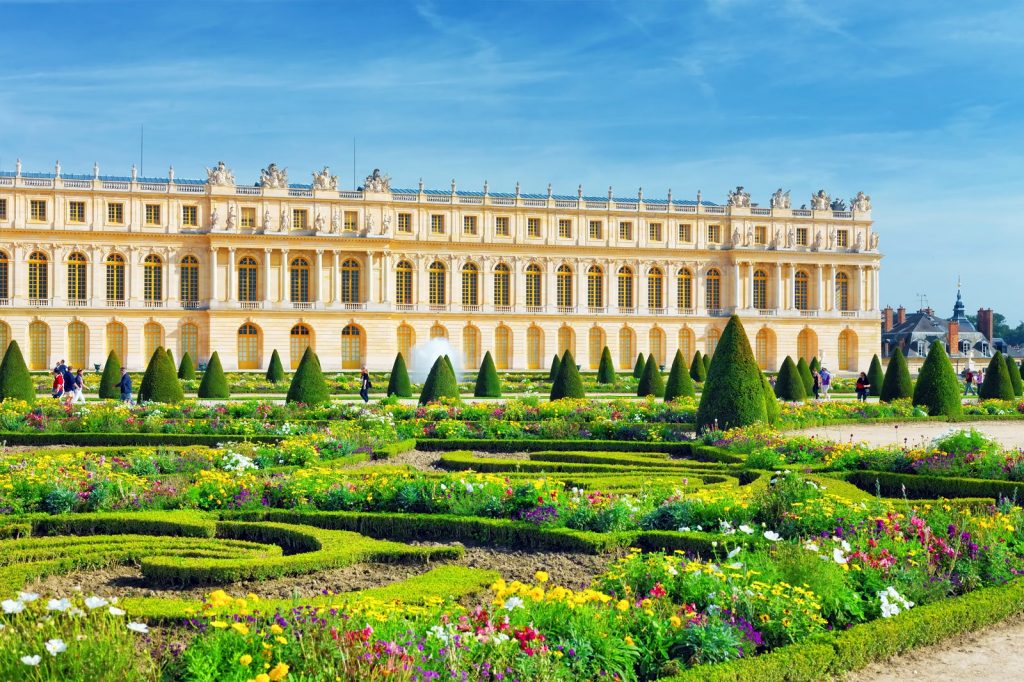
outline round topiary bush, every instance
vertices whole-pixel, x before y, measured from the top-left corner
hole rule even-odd
[[[665,392],[665,387],[663,378],[660,369],[656,360],[651,353],[646,360],[643,374],[639,379],[637,393],[638,397],[652,396],[659,397],[663,397]]]
[[[122,365],[115,351],[110,351],[106,360],[99,384],[98,393],[98,397],[102,399],[120,399],[120,372]]]
[[[930,416],[958,416],[962,415],[961,393],[958,379],[942,344],[934,340],[918,377],[913,396],[913,404],[925,408]]]
[[[791,402],[798,402],[806,400],[808,396],[804,387],[804,382],[796,365],[790,356],[786,356],[777,376],[773,395],[781,400]]]
[[[706,368],[701,354],[699,350],[696,350],[690,365],[689,372],[691,379],[696,382],[703,383],[706,379]]]
[[[324,378],[318,358],[311,347],[307,347],[293,376],[286,398],[287,403],[300,403],[308,405],[318,405],[330,402],[330,391]]]
[[[203,399],[225,399],[231,396],[227,380],[222,367],[218,352],[214,351],[209,360],[201,382],[197,392],[197,397]]]
[[[549,371],[549,381],[554,382],[559,374],[560,368],[561,360],[558,354],[554,354]]]
[[[460,399],[458,384],[450,363],[447,356],[442,355],[436,359],[425,381],[418,404],[424,405],[445,398]]]
[[[767,423],[772,424],[776,423],[781,416],[781,405],[775,395],[771,385],[766,377],[762,372],[761,377],[762,387],[764,396],[766,413],[766,419]]]
[[[718,343],[703,390],[696,416],[696,425],[699,432],[717,428],[723,430],[768,420],[763,376],[758,366],[739,317],[732,315]]]
[[[883,383],[884,383],[884,375],[879,357],[875,353],[871,361],[867,375],[870,383],[869,391],[869,395],[874,396],[880,396]]]
[[[412,388],[406,364],[403,355],[399,351],[396,356],[389,378],[386,395],[390,396],[394,395],[398,397],[408,398],[412,398]]]
[[[597,383],[606,385],[615,383],[617,378],[611,354],[609,349],[606,345],[603,349],[597,374]]]
[[[280,383],[286,376],[280,356],[277,350],[274,349],[271,356],[266,375],[266,379],[273,384]]]
[[[646,361],[642,353],[639,353],[633,369],[633,374],[634,378],[639,379],[642,377],[646,366]]]
[[[193,380],[196,376],[196,372],[194,363],[190,353],[186,352],[183,355],[178,367],[178,378],[182,380]]]
[[[910,398],[914,396],[914,388],[905,357],[901,349],[897,347],[892,354],[888,363],[879,396],[881,402],[888,403],[896,400]]]
[[[176,403],[184,399],[183,389],[181,383],[177,377],[177,371],[171,359],[161,346],[154,351],[141,382],[138,394],[138,402],[145,402]]]
[[[1013,400],[1015,396],[1012,381],[1001,351],[996,351],[989,364],[985,374],[984,381],[978,389],[979,400]]]
[[[34,402],[36,395],[34,383],[29,372],[17,341],[10,341],[0,364],[0,401],[8,399],[25,401],[30,403]]]
[[[695,389],[685,360],[681,352],[678,349],[673,360],[665,387],[664,400],[667,403],[682,397],[695,397]]]
[[[585,398],[585,393],[581,378],[574,359],[570,351],[567,350],[561,359],[559,373],[552,385],[550,400],[556,400],[566,398]]]
[[[500,380],[490,352],[486,351],[478,372],[474,390],[474,397],[490,397],[495,398],[501,396]]]
[[[1024,383],[1021,376],[1019,367],[1015,361],[1008,355],[1004,355],[1004,362],[1006,365],[1015,396],[1020,397],[1024,391]]]
[[[813,377],[808,363],[802,356],[797,363],[796,368],[803,383],[805,397],[813,394]]]

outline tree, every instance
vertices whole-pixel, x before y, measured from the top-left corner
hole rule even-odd
[[[913,397],[914,389],[905,357],[901,349],[897,346],[888,362],[880,394],[880,401],[886,403],[901,399]]]
[[[984,380],[978,390],[979,400],[1014,400],[1015,394],[1011,378],[1001,352],[997,351],[991,360],[985,373]]]
[[[227,380],[224,373],[218,352],[214,351],[209,359],[197,392],[197,397],[203,399],[225,399],[230,397],[230,392]]]
[[[459,390],[457,381],[446,355],[442,355],[436,359],[425,381],[418,404],[425,405],[443,398],[460,399]]]
[[[559,373],[552,385],[550,400],[556,400],[566,398],[586,398],[581,378],[574,359],[570,351],[566,350],[560,362]]]
[[[412,398],[412,388],[405,360],[402,353],[398,352],[396,356],[389,378],[386,395],[390,396],[394,395],[398,397],[408,398]]]
[[[690,377],[693,381],[703,383],[706,379],[706,368],[699,350],[696,350],[694,354],[689,370]]]
[[[182,380],[190,380],[195,379],[196,373],[194,363],[190,353],[186,352],[183,355],[178,368],[178,378]]]
[[[817,356],[813,356],[809,364],[809,368],[812,372],[816,371],[820,372],[821,368],[820,362]]]
[[[869,389],[869,395],[874,396],[880,396],[883,382],[884,382],[884,375],[879,357],[875,353],[871,361],[867,375],[870,384]]]
[[[10,341],[0,364],[0,401],[8,399],[25,401],[29,403],[34,402],[36,395],[34,383],[25,362],[17,341]]]
[[[702,357],[702,363],[704,367],[705,375],[710,371],[710,367],[712,360],[713,355],[704,354]]]
[[[669,374],[664,393],[664,401],[667,403],[681,397],[695,397],[695,391],[693,383],[689,374],[689,370],[683,357],[681,351],[677,350],[672,363]]]
[[[614,384],[617,378],[611,354],[609,348],[605,346],[602,352],[597,375],[597,384]]]
[[[162,347],[158,347],[154,352],[148,364],[138,391],[138,402],[177,403],[184,399],[183,389],[181,383],[177,377],[177,372],[173,362]]]
[[[656,360],[651,353],[646,360],[644,372],[638,383],[637,395],[640,397],[650,396],[660,397],[664,396],[665,390],[664,381],[660,369]]]
[[[120,399],[120,386],[119,388],[121,364],[119,359],[115,351],[110,351],[106,360],[99,384],[98,393],[98,397],[102,399]]]
[[[1010,379],[1011,383],[1013,386],[1015,396],[1020,397],[1024,392],[1024,383],[1021,376],[1020,368],[1014,360],[1008,355],[1004,355],[1004,359]]]
[[[326,382],[317,356],[311,347],[307,347],[293,376],[286,398],[286,403],[300,403],[308,405],[318,405],[330,402],[330,392]]]
[[[633,369],[633,374],[634,378],[640,379],[643,375],[645,369],[646,363],[643,353],[639,353]]]
[[[177,363],[175,362],[173,354],[171,349],[169,348],[165,348],[165,352],[170,360],[173,366],[177,366]]]
[[[549,381],[554,382],[559,374],[561,359],[557,353],[553,356],[549,372]]]
[[[474,391],[474,397],[490,397],[495,398],[501,396],[501,390],[500,381],[491,353],[486,351],[477,375]]]
[[[766,421],[770,424],[776,423],[781,416],[781,407],[769,382],[767,377],[762,372],[761,376],[762,388],[764,396],[766,413]]]
[[[804,385],[804,391],[805,397],[813,394],[813,377],[809,366],[806,360],[802,356],[796,365],[800,377]]]
[[[272,384],[276,384],[284,379],[286,375],[283,366],[280,356],[277,350],[275,348],[272,353],[266,375],[266,379]]]
[[[934,340],[918,377],[913,396],[913,404],[925,408],[930,416],[961,416],[962,408],[959,381],[942,344]]]
[[[732,315],[718,343],[703,390],[696,416],[696,425],[699,432],[715,428],[724,430],[767,420],[767,409],[763,375],[760,371],[739,317]]]
[[[805,401],[808,396],[803,380],[797,367],[790,356],[786,356],[777,376],[773,395],[784,401],[793,402]]]

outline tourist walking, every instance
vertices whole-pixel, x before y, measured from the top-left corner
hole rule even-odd
[[[830,399],[830,393],[832,376],[825,367],[820,370],[821,384],[821,389],[823,397],[827,400]]]
[[[364,403],[368,403],[369,397],[369,391],[372,387],[368,372],[365,366],[361,369],[360,386],[359,396],[364,400]]]
[[[71,402],[76,403],[85,403],[86,401],[84,395],[84,378],[82,369],[78,369],[75,375],[74,391],[74,395]]]
[[[60,399],[64,393],[64,377],[62,372],[58,369],[53,369],[53,381],[51,389],[51,396],[55,399]]]
[[[856,391],[857,399],[866,403],[870,385],[867,375],[863,372],[861,372],[858,377],[856,383]]]
[[[815,400],[820,400],[820,392],[822,383],[821,381],[821,377],[818,371],[814,371],[812,374],[812,388]]]
[[[975,376],[973,370],[966,370],[964,395],[975,394],[974,382]]]
[[[130,376],[125,368],[122,368],[120,380],[118,385],[120,390],[120,400],[123,402],[131,402],[132,390],[132,381]]]

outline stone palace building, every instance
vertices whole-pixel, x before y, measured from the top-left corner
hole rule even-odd
[[[870,198],[859,192],[849,206],[819,190],[808,208],[791,208],[788,192],[776,191],[767,207],[759,207],[740,186],[721,204],[673,197],[603,196],[540,194],[457,189],[392,189],[389,178],[375,170],[357,192],[340,190],[327,168],[314,173],[310,184],[290,184],[286,170],[270,164],[254,184],[239,184],[223,162],[208,171],[206,180],[143,177],[84,174],[23,172],[19,161],[15,172],[0,172],[0,348],[18,339],[33,370],[47,369],[62,357],[75,367],[100,365],[112,349],[130,369],[141,369],[155,348],[162,345],[202,363],[216,349],[226,369],[263,369],[275,348],[294,367],[306,346],[314,347],[325,369],[389,369],[398,350],[411,360],[410,349],[435,337],[448,338],[463,366],[473,368],[490,349],[499,369],[544,369],[554,353],[570,349],[584,369],[595,368],[606,344],[620,369],[631,368],[638,352],[651,353],[663,364],[679,349],[688,360],[696,350],[712,353],[730,313],[741,315],[762,368],[776,370],[785,356],[824,356],[826,366],[845,373],[864,369],[880,345],[878,276],[881,257],[872,227]]]

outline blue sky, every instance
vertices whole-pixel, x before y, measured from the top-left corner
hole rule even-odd
[[[723,202],[728,189],[742,183],[762,205],[777,187],[791,188],[797,206],[819,188],[846,199],[862,189],[872,196],[883,251],[882,302],[917,308],[919,294],[948,316],[960,274],[968,310],[991,305],[1014,324],[1024,316],[1024,306],[1012,276],[1024,258],[1021,211],[1024,195],[1024,4],[1001,2],[839,2],[731,0],[620,3],[572,1],[492,2],[4,2],[0,0],[0,166],[10,171],[19,155],[26,170],[49,170],[59,157],[66,172],[89,172],[95,160],[105,174],[125,173],[139,158],[139,126],[146,125],[145,175],[164,175],[172,162],[178,177],[197,177],[221,158],[247,183],[271,160],[289,168],[293,181],[308,181],[308,172],[329,163],[344,185],[352,186],[352,139],[357,138],[357,176],[380,166],[400,186],[448,187],[453,177],[462,189],[511,190],[519,180],[525,190],[573,193],[580,182],[588,193],[630,195],[642,186],[647,196],[695,196]]]

